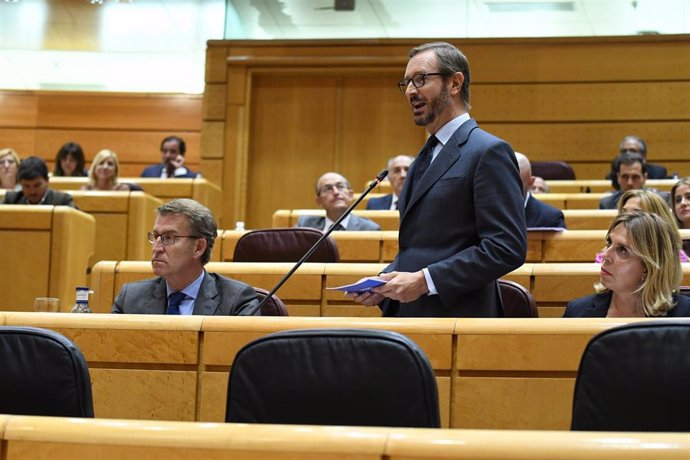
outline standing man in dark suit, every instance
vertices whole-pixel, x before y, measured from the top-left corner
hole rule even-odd
[[[390,159],[387,164],[388,176],[387,176],[392,188],[392,193],[379,197],[370,198],[367,203],[366,209],[371,210],[398,210],[398,200],[409,168],[414,159],[413,157],[406,155],[399,155]]]
[[[514,153],[506,142],[480,129],[470,115],[470,74],[467,59],[457,48],[447,43],[430,43],[411,49],[404,78],[397,84],[406,97],[415,123],[426,128],[430,138],[411,167],[400,196],[399,254],[380,276],[388,283],[365,293],[351,295],[355,300],[366,305],[380,305],[384,316],[425,317],[502,317],[503,313],[497,279],[522,265],[526,255],[526,230],[520,178]]]
[[[193,315],[260,315],[255,289],[248,285],[205,270],[204,265],[209,261],[217,232],[217,225],[210,211],[196,201],[189,199],[175,199],[157,208],[158,215],[153,230],[147,235],[152,247],[152,268],[157,278],[126,284],[121,288],[112,308],[113,313]]]
[[[162,140],[160,148],[162,159],[162,163],[146,167],[141,174],[141,177],[164,178],[194,178],[198,175],[184,166],[186,149],[186,143],[182,138],[175,136],[169,136]]]
[[[48,169],[43,159],[35,156],[31,156],[22,160],[19,165],[17,173],[18,182],[21,186],[21,191],[15,191],[7,192],[4,198],[3,204],[60,205],[76,207],[71,194],[53,190],[48,188],[49,182]]]
[[[563,212],[561,210],[539,200],[533,197],[530,191],[534,183],[535,176],[532,176],[531,164],[528,158],[522,153],[515,152],[518,163],[523,192],[526,223],[527,228],[550,227],[555,227],[566,228]]]
[[[329,228],[348,208],[353,201],[354,195],[349,182],[341,174],[330,172],[321,176],[317,181],[315,202],[326,211],[326,216],[301,216],[298,220],[296,227],[309,227],[324,230]],[[379,231],[381,226],[369,219],[350,214],[339,225],[335,230],[359,231]]]

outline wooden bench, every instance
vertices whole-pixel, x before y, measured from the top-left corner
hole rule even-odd
[[[120,182],[134,183],[142,187],[146,193],[160,199],[165,202],[175,198],[192,198],[210,209],[217,221],[221,221],[223,216],[222,207],[222,190],[215,184],[201,177],[190,179],[168,179],[133,177],[119,177]],[[86,177],[51,177],[49,186],[57,190],[68,191],[78,190],[89,181]]]
[[[528,231],[528,246],[526,262],[531,263],[560,262],[592,262],[596,254],[602,250],[605,244],[605,237],[607,230],[568,230],[561,232],[539,231]],[[340,262],[375,263],[390,263],[398,253],[398,231],[356,231],[348,232],[338,231],[330,235],[336,242],[340,256]],[[221,230],[212,255],[212,262],[232,262],[237,241],[247,231]],[[681,229],[680,233],[684,240],[690,239],[690,229]]]
[[[434,370],[439,390],[439,405],[443,426],[452,428],[565,430],[569,429],[574,383],[582,351],[590,338],[605,329],[637,320],[613,318],[468,319],[463,318],[341,318],[160,316],[156,315],[95,315],[0,312],[0,324],[42,327],[58,331],[73,340],[84,354],[89,365],[93,388],[96,417],[218,422],[224,420],[228,373],[236,352],[250,341],[276,331],[309,328],[373,328],[400,332],[415,341],[426,353]]]
[[[518,457],[525,460],[541,460],[586,458],[616,460],[640,458],[684,459],[690,457],[690,439],[683,433],[640,433],[497,430],[426,429],[206,423],[87,419],[0,415],[0,435],[6,449],[0,452],[0,460],[43,458],[97,458],[105,460],[126,458],[212,460],[231,458],[235,460],[276,459],[408,460],[455,459],[502,459]]]
[[[285,303],[291,316],[314,316],[371,317],[380,316],[380,309],[356,304],[339,291],[329,290],[325,288],[351,283],[365,276],[375,275],[385,268],[386,264],[368,263],[304,263],[277,294]],[[501,278],[514,281],[529,289],[537,301],[540,317],[560,317],[569,300],[594,293],[593,284],[600,278],[600,264],[592,263],[549,263],[525,264]],[[150,262],[121,261],[103,261],[93,267],[91,288],[95,291],[91,299],[91,308],[98,313],[110,312],[115,297],[124,283],[153,277]],[[270,290],[294,264],[290,263],[232,263],[212,262],[207,265],[207,270],[242,281],[253,286]],[[690,264],[684,264],[684,284],[690,284]]]
[[[69,311],[75,299],[75,287],[87,285],[89,262],[94,253],[96,225],[94,217],[70,207],[59,206],[0,205],[0,248],[4,263],[0,264],[0,276],[4,288],[0,290],[0,310],[33,311],[35,297],[60,297],[62,311]]]
[[[571,230],[595,230],[608,229],[610,223],[613,218],[617,214],[617,210],[581,209],[567,209],[563,211],[567,228]],[[316,215],[321,216],[325,215],[325,211],[317,209],[297,209],[293,210],[278,210],[273,213],[272,224],[273,228],[284,227],[295,227],[300,216],[307,215]],[[375,210],[358,210],[353,212],[359,216],[368,218],[374,221],[380,225],[382,231],[399,230],[399,216],[397,211]]]
[[[602,193],[611,192],[613,188],[610,180],[600,179],[602,180],[547,180],[546,183],[550,189],[549,193]],[[663,191],[670,191],[673,186],[677,181],[676,179],[651,179],[646,181],[646,186]]]

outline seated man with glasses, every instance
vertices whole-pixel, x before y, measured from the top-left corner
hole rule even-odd
[[[316,204],[322,207],[326,212],[326,216],[301,216],[297,223],[296,227],[309,227],[324,230],[329,228],[347,209],[353,200],[354,194],[348,181],[341,175],[333,172],[329,172],[321,176],[316,183]],[[369,219],[350,214],[334,230],[362,231],[376,231],[380,230],[380,226]]]
[[[248,285],[205,270],[204,266],[210,259],[217,232],[217,225],[210,211],[196,201],[189,199],[177,199],[166,203],[158,208],[154,229],[146,235],[152,246],[152,268],[156,278],[125,284],[121,289],[112,307],[112,313],[193,315],[235,315],[239,316],[260,315],[255,289]]]

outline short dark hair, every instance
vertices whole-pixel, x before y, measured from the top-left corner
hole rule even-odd
[[[413,48],[408,52],[408,57],[411,58],[420,53],[429,50],[433,50],[437,58],[438,63],[438,67],[437,71],[445,77],[449,77],[458,72],[462,72],[464,79],[461,89],[461,93],[462,100],[467,110],[470,111],[470,70],[468,61],[465,55],[456,47],[451,44],[444,42],[431,42]]]
[[[46,163],[42,158],[35,156],[30,156],[23,159],[20,163],[18,168],[17,177],[19,181],[24,180],[32,180],[36,178],[41,177],[46,180],[48,180],[48,169]]]
[[[613,189],[620,190],[617,178],[621,165],[625,165],[629,166],[639,162],[642,167],[642,173],[646,175],[647,171],[646,161],[641,154],[630,152],[625,152],[617,155],[611,163],[611,170],[609,174],[611,178]]]
[[[184,156],[186,152],[186,144],[184,140],[180,137],[176,136],[168,136],[162,140],[160,147],[161,152],[164,144],[171,141],[175,141],[177,142],[179,147],[179,151],[182,156]]]
[[[59,150],[56,155],[53,176],[64,176],[65,174],[60,163],[65,157],[71,156],[77,161],[77,166],[71,176],[85,176],[84,170],[85,168],[85,156],[82,148],[78,143],[72,142],[66,142]]]
[[[197,235],[203,238],[207,241],[207,247],[201,261],[203,265],[209,262],[211,257],[211,253],[217,236],[217,224],[210,210],[196,201],[191,199],[182,198],[172,200],[157,208],[158,215],[180,214],[186,217],[193,235]]]

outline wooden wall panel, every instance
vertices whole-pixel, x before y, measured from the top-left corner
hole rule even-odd
[[[43,157],[48,163],[51,170],[56,153],[65,142],[74,141],[80,143],[84,149],[88,163],[100,149],[109,148],[117,152],[121,163],[120,176],[138,176],[145,166],[160,161],[159,145],[164,137],[174,134],[183,137],[187,144],[187,162],[191,169],[199,171],[201,156],[202,96],[191,95],[31,91],[0,91],[0,103],[3,109],[0,115],[0,148],[11,147],[18,151],[21,157],[36,155]]]
[[[306,203],[314,203],[314,184],[320,175],[337,167],[335,160],[337,81],[335,77],[288,76],[277,79],[273,76],[261,75],[254,78],[250,135],[251,141],[248,162],[247,218],[254,227],[270,227],[272,211],[278,203],[291,203],[296,206]]]

